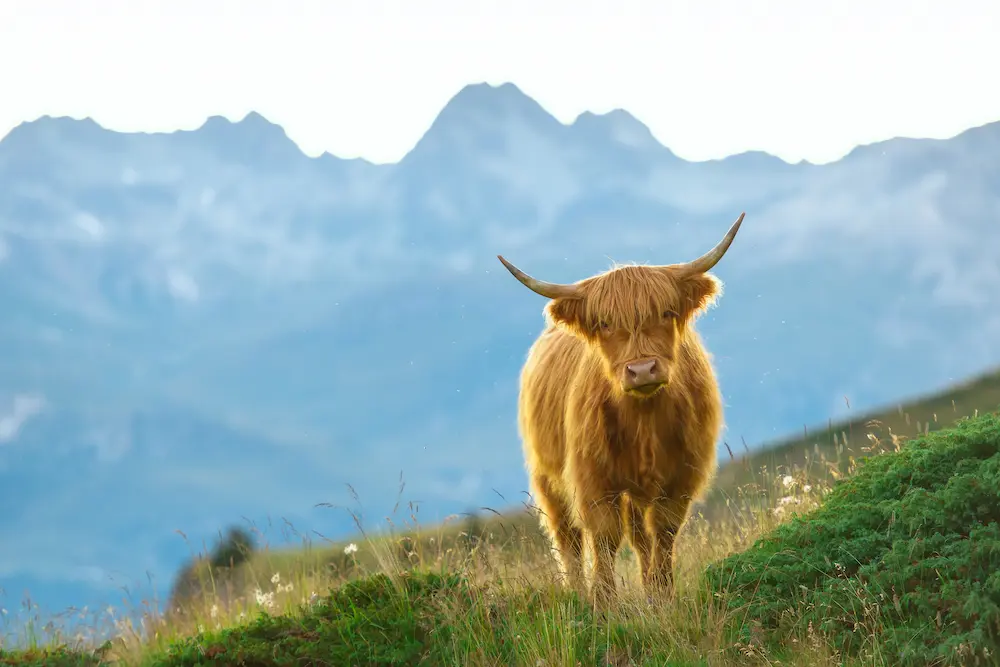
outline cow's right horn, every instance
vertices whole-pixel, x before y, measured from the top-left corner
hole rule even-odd
[[[545,297],[552,299],[577,296],[578,292],[578,288],[576,285],[551,283],[538,280],[528,275],[506,260],[502,255],[498,255],[497,257],[514,277],[527,287],[536,293]]]

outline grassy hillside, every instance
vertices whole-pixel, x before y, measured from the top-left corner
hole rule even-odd
[[[625,550],[618,565],[624,588],[623,608],[598,619],[587,605],[555,585],[556,574],[531,509],[454,519],[425,529],[408,520],[385,536],[360,535],[345,542],[279,550],[252,546],[250,536],[232,532],[213,552],[182,571],[165,614],[147,613],[141,628],[118,617],[106,619],[115,640],[85,650],[52,632],[40,635],[36,653],[0,653],[0,665],[125,664],[176,666],[185,665],[585,665],[898,664],[901,655],[930,655],[912,651],[915,637],[935,623],[937,633],[947,629],[966,665],[985,658],[976,646],[993,641],[991,604],[1000,604],[985,581],[974,595],[953,585],[932,587],[935,596],[923,601],[879,590],[866,600],[865,635],[852,643],[845,624],[821,626],[820,604],[846,606],[844,591],[894,584],[878,568],[887,553],[896,554],[932,520],[927,498],[909,525],[889,524],[899,533],[863,559],[846,575],[833,573],[841,584],[821,586],[831,575],[811,579],[791,564],[835,552],[847,539],[806,544],[812,526],[829,527],[832,515],[845,514],[879,535],[887,506],[900,517],[914,483],[914,451],[938,451],[937,476],[918,489],[952,507],[968,501],[974,509],[942,518],[937,543],[919,542],[940,571],[955,579],[994,563],[996,550],[962,555],[960,543],[974,530],[979,539],[993,540],[993,528],[961,524],[993,521],[976,508],[1000,494],[990,470],[1000,461],[1000,420],[978,415],[1000,408],[1000,370],[932,396],[815,430],[758,452],[734,451],[719,471],[718,482],[678,540],[677,595],[671,604],[650,606],[638,592],[633,557]],[[761,604],[756,585],[772,573],[766,560],[786,552],[790,544],[804,551],[786,557],[777,583],[771,581]],[[864,495],[889,471],[898,482],[875,500]],[[974,618],[958,612],[958,597],[981,607]],[[966,559],[965,570],[949,569],[945,553]],[[956,472],[965,475],[966,486],[943,491]],[[941,613],[915,625],[909,621],[936,606]],[[39,653],[65,641],[73,653]],[[907,444],[909,438],[934,431],[941,433]],[[948,431],[963,416],[979,417]],[[961,634],[971,621],[979,635]],[[861,460],[874,453],[877,466]],[[803,604],[788,593],[803,592]],[[918,581],[929,586],[924,568]],[[976,498],[960,492],[978,488]]]
[[[729,460],[721,465],[712,490],[705,500],[703,511],[713,517],[720,513],[731,514],[772,502],[783,495],[783,485],[775,483],[787,474],[794,474],[816,484],[829,485],[853,470],[863,457],[898,448],[907,439],[946,428],[961,419],[997,410],[1000,406],[1000,369],[995,369],[937,392],[871,411],[846,420],[803,428],[802,432],[751,452],[742,444],[727,443]]]
[[[895,446],[892,436],[905,439],[949,426],[962,418],[996,410],[1000,404],[1000,369],[996,369],[934,393],[863,414],[845,421],[804,428],[802,432],[749,454],[741,444],[728,443],[734,460],[720,468],[715,487],[723,491],[730,491],[750,482],[761,469],[798,468],[817,478],[834,479],[851,464],[851,460]]]

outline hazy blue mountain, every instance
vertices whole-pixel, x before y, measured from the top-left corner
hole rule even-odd
[[[716,359],[727,402],[728,440],[753,445],[843,413],[845,394],[857,410],[939,387],[1000,360],[1000,124],[975,128],[947,141],[898,139],[858,148],[836,164],[789,164],[760,152],[709,162],[687,163],[656,142],[646,127],[625,111],[583,115],[567,127],[510,84],[468,86],[453,98],[414,149],[396,165],[304,156],[279,127],[254,113],[237,123],[213,116],[198,130],[165,134],[116,133],[87,120],[45,117],[20,125],[0,142],[0,516],[0,582],[10,609],[26,588],[48,608],[118,603],[123,583],[148,596],[147,569],[162,595],[189,548],[173,530],[182,529],[197,548],[228,522],[285,517],[301,531],[340,536],[354,527],[346,512],[313,507],[322,501],[348,505],[347,481],[358,490],[367,520],[378,524],[395,503],[400,471],[407,483],[403,500],[419,500],[427,522],[472,507],[520,503],[526,488],[515,424],[516,378],[527,348],[541,327],[544,300],[516,283],[494,257],[500,252],[530,273],[555,281],[577,280],[620,260],[665,263],[690,259],[717,242],[742,210],[748,214],[739,236],[716,272],[727,284],[724,297],[699,325]]]

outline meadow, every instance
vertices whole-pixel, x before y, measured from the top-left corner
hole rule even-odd
[[[742,443],[729,443],[714,486],[695,509],[678,542],[675,598],[650,604],[639,590],[634,559],[625,547],[618,562],[621,605],[604,615],[561,587],[532,507],[504,508],[423,528],[413,515],[380,535],[359,534],[342,542],[272,550],[253,526],[231,528],[211,550],[193,559],[178,576],[163,613],[150,607],[137,624],[110,613],[94,620],[93,636],[69,637],[37,618],[26,649],[0,650],[0,665],[282,666],[329,665],[609,665],[992,665],[1000,646],[1000,446],[1000,371],[928,397],[799,434],[764,450],[749,451]]]

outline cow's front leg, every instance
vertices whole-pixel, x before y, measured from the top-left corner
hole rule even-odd
[[[648,573],[644,582],[648,595],[672,596],[674,587],[673,567],[676,537],[685,521],[692,501],[685,493],[658,498],[647,515],[648,527],[653,537],[653,548]]]
[[[625,523],[625,537],[629,542],[637,558],[641,580],[645,582],[648,576],[653,543],[646,525],[646,505],[638,503],[633,497],[623,501],[624,507],[623,516]]]
[[[605,495],[581,500],[578,507],[585,532],[589,535],[593,562],[593,577],[591,587],[591,595],[596,606],[602,609],[607,608],[616,598],[616,589],[614,577],[615,560],[623,535],[622,509],[620,495]]]

